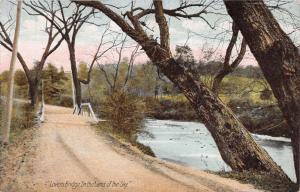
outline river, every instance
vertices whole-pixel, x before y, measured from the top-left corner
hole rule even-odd
[[[164,120],[146,119],[144,130],[149,133],[140,133],[138,136],[138,141],[150,147],[158,158],[180,164],[197,168],[201,170],[222,171],[230,171],[230,168],[222,159],[215,143],[207,129],[202,123],[194,122],[188,122],[169,120]],[[293,181],[297,181],[294,170],[292,149],[290,139],[281,137],[273,137],[253,134],[254,138],[282,168]]]

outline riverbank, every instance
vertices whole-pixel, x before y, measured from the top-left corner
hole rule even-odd
[[[141,133],[138,137],[138,141],[145,145],[150,147],[154,153],[158,158],[173,162],[187,166],[191,166],[199,169],[200,170],[208,170],[216,172],[224,171],[228,172],[231,171],[230,167],[224,162],[214,141],[210,134],[204,125],[198,122],[164,120],[148,119],[145,124],[144,130],[150,134],[148,135]],[[282,168],[293,181],[296,181],[295,170],[293,164],[293,154],[290,139],[270,136],[253,134],[253,137],[258,144],[265,149],[276,163],[282,167]]]
[[[237,116],[240,120],[251,133],[262,134],[277,137],[286,137],[290,138],[291,134],[287,124],[285,121],[279,108],[277,105],[269,104],[263,104],[259,105],[250,103],[245,101],[246,102],[229,102],[228,105]],[[148,110],[147,116],[150,118],[165,120],[190,121],[200,122],[198,117],[187,101],[183,100],[176,100],[152,99],[148,99],[146,102]]]
[[[299,188],[297,184],[287,181],[283,181],[276,176],[269,173],[261,172],[261,173],[249,171],[245,171],[243,172],[213,172],[213,173],[221,176],[222,177],[233,179],[240,181],[241,183],[245,183],[254,185],[257,189],[260,189],[272,192],[298,192]]]

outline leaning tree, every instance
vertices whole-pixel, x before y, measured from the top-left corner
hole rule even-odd
[[[216,143],[223,159],[235,171],[250,170],[267,171],[286,179],[288,178],[281,168],[272,160],[265,150],[258,145],[230,109],[226,107],[216,95],[201,82],[193,78],[191,74],[185,71],[183,67],[175,61],[171,53],[170,46],[170,34],[167,20],[165,15],[172,16],[179,18],[190,18],[202,16],[203,13],[207,13],[206,8],[210,5],[200,4],[194,4],[182,3],[181,6],[174,9],[163,9],[162,0],[153,0],[154,7],[146,8],[131,6],[131,10],[125,12],[122,16],[101,1],[76,1],[77,4],[89,6],[99,10],[116,23],[126,34],[139,43],[153,63],[179,88],[189,101],[197,113],[200,119],[206,126],[210,132]],[[154,14],[156,22],[159,28],[160,37],[158,42],[147,33],[147,28],[142,18],[150,14]],[[195,13],[187,14],[185,9],[190,7],[197,7],[201,10]]]

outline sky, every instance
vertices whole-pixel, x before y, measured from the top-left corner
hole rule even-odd
[[[212,30],[204,20],[198,18],[192,20],[171,18],[167,17],[170,30],[170,43],[173,52],[175,49],[176,45],[183,45],[186,43],[191,47],[196,60],[203,59],[204,51],[210,49],[215,51],[214,58],[224,57],[227,45],[230,38],[231,20],[227,13],[221,0],[216,0],[220,1],[208,10],[213,13],[203,15],[206,20],[215,27]],[[23,56],[30,67],[32,67],[33,63],[41,58],[47,39],[46,33],[43,31],[45,24],[44,18],[37,16],[30,16],[23,9],[22,14],[19,47],[19,51]],[[76,43],[76,55],[78,63],[83,62],[90,63],[90,62],[102,35],[104,28],[89,24],[85,24],[83,28],[79,32]],[[58,67],[63,66],[65,70],[70,70],[68,47],[64,43],[48,58],[47,62],[51,62]],[[292,25],[291,18],[281,12],[274,12],[275,16],[278,20],[285,32],[290,34],[291,39],[299,46],[300,41],[300,34],[299,30],[293,33],[295,26]],[[0,0],[0,21],[5,22],[9,15],[15,16],[15,6],[7,0]],[[9,68],[11,53],[0,45],[0,72]],[[290,3],[284,6],[285,9],[300,17],[300,0],[290,0]],[[146,18],[147,26],[154,31],[147,31],[155,37],[159,36],[158,28],[155,22],[155,18],[151,15]],[[249,49],[241,65],[257,65]],[[116,61],[116,56],[114,52],[110,52],[99,62],[104,63],[110,63]],[[177,7],[180,0],[164,1],[164,8],[169,9]],[[128,5],[129,0],[106,0],[103,2],[115,5]],[[136,0],[136,6],[147,8],[151,5],[151,0]],[[101,16],[93,21],[98,23],[108,23],[110,20],[103,15],[99,15]],[[141,63],[149,59],[142,53],[136,60],[136,63]],[[111,21],[110,28],[116,31],[121,31],[119,27]],[[128,6],[120,10],[115,11],[123,13],[130,8]],[[129,57],[131,49],[127,49],[123,55]],[[187,12],[192,13],[198,11],[190,8]],[[134,42],[130,41],[127,46],[134,46]],[[212,0],[199,0],[198,1],[209,2]],[[10,33],[13,40],[13,28]],[[17,67],[21,68],[19,62]],[[295,23],[299,27],[300,23]],[[238,46],[234,49],[239,50]],[[239,36],[239,41],[242,39]],[[190,0],[196,2],[196,0]]]

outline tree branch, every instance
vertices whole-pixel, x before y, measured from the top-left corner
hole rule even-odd
[[[159,27],[160,33],[160,43],[161,47],[169,52],[170,52],[169,35],[169,33],[168,24],[164,15],[163,4],[162,5],[162,0],[154,0],[153,2],[155,9],[155,18],[157,23]]]

